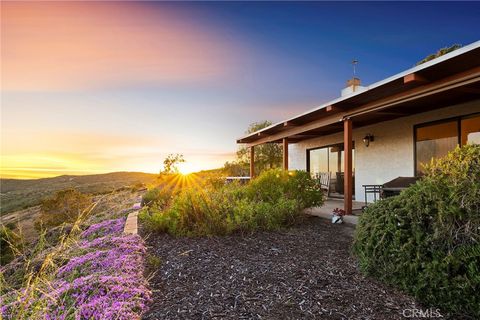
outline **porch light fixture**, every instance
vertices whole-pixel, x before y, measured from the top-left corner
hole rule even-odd
[[[373,142],[374,140],[374,136],[370,134],[367,134],[363,139],[364,144],[367,148],[369,146],[370,142]]]

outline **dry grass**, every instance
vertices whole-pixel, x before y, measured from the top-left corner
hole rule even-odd
[[[128,190],[122,190],[95,197],[94,202],[80,214],[73,224],[54,228],[39,234],[32,226],[34,219],[38,216],[38,208],[33,208],[9,215],[10,222],[16,222],[20,227],[27,226],[29,229],[20,229],[21,233],[25,234],[24,243],[25,252],[17,252],[17,258],[3,269],[0,278],[1,295],[15,293],[17,302],[14,307],[9,313],[15,319],[31,319],[41,315],[49,302],[38,297],[48,297],[48,288],[52,288],[51,284],[58,267],[69,257],[65,256],[76,243],[82,230],[87,226],[101,221],[125,216],[132,205],[141,199],[141,192]],[[57,230],[58,241],[52,247],[47,240],[47,234],[51,234]],[[36,210],[37,214],[28,214]]]

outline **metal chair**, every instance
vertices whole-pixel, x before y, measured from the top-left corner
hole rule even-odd
[[[382,190],[382,185],[362,185],[363,189],[364,187],[365,195],[365,205],[362,209],[366,208],[368,206],[367,197],[368,194],[373,194],[374,198],[374,202],[378,201],[377,200],[377,193],[378,195],[378,199],[380,199],[380,197]]]

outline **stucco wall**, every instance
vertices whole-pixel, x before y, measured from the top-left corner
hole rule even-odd
[[[356,129],[353,129],[353,139],[355,143],[355,200],[364,202],[364,193],[362,185],[367,184],[382,184],[399,176],[414,176],[414,152],[413,129],[414,125],[472,113],[480,112],[480,99],[470,103],[457,105],[433,111],[402,118]],[[306,170],[306,157],[307,149],[329,145],[343,142],[343,133],[339,133],[307,140],[289,145],[289,168],[293,169]],[[367,149],[361,140],[367,134],[374,134],[374,140]],[[356,122],[353,118],[353,127]]]

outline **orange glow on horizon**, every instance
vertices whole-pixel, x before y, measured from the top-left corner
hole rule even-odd
[[[225,161],[232,159],[233,150],[212,150],[210,146],[202,147],[188,135],[171,134],[172,129],[158,130],[152,120],[149,129],[141,124],[146,115],[154,114],[145,104],[142,88],[180,88],[197,85],[222,83],[235,65],[234,58],[245,55],[244,50],[206,22],[198,22],[188,9],[176,10],[168,5],[151,7],[147,3],[133,2],[11,2],[1,4],[1,35],[2,53],[1,78],[2,100],[0,178],[43,178],[67,174],[80,175],[124,171],[137,171],[157,173],[162,169],[162,162],[168,153],[182,153],[189,162],[183,171],[190,172],[221,167]],[[108,90],[121,91],[125,88],[140,88],[140,93],[131,96],[128,102]],[[174,100],[163,97],[148,101],[165,109],[178,107]]]

